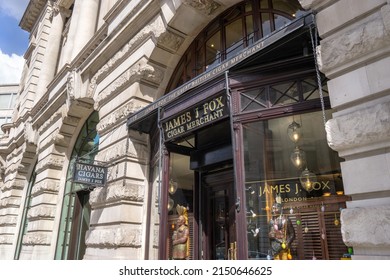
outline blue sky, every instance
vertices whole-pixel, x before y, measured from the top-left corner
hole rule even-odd
[[[23,30],[19,27],[19,23],[28,4],[29,0],[0,0],[0,84],[19,83],[24,61],[23,56],[28,46],[29,33]]]

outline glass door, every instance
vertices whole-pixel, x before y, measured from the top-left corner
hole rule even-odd
[[[203,192],[201,205],[200,209],[201,213],[203,227],[201,236],[202,240],[202,259],[236,259],[235,219],[235,214],[233,189],[233,170],[230,166],[226,169],[207,172],[202,174],[202,181],[201,191]]]

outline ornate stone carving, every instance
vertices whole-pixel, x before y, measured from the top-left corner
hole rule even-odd
[[[75,87],[76,71],[74,68],[72,71],[68,73],[66,85],[67,99],[70,100],[74,100],[75,98],[74,91]]]
[[[128,227],[120,226],[115,228],[109,229],[106,228],[102,229],[94,229],[90,230],[87,234],[86,242],[87,246],[92,247],[99,247],[103,246],[108,247],[141,247],[142,241],[142,233],[141,229],[132,228]]]
[[[101,134],[102,134],[108,129],[128,118],[129,115],[136,112],[146,105],[136,101],[137,100],[131,100],[131,101],[127,103],[123,106],[113,112],[102,119],[97,126],[97,131]]]
[[[131,201],[142,202],[144,199],[144,187],[141,185],[133,183],[127,183],[123,187],[122,180],[119,182],[117,182],[105,188],[95,188],[90,194],[90,203],[92,207],[102,204],[123,200],[127,200]]]
[[[156,85],[160,84],[163,78],[163,71],[155,66],[148,64],[147,59],[143,57],[134,65],[128,69],[113,81],[111,84],[101,91],[96,99],[95,109],[98,110],[101,105],[107,102],[117,93],[127,87],[131,84],[136,81],[144,80],[148,82]]]
[[[38,144],[37,143],[37,135],[36,131],[32,126],[32,125],[30,121],[27,121],[24,125],[24,137],[27,143],[34,145]]]
[[[164,23],[161,17],[157,16],[153,22],[144,26],[139,33],[138,33],[126,44],[111,58],[108,61],[91,79],[90,84],[88,90],[87,96],[92,98],[94,96],[94,92],[98,83],[114,69],[118,65],[134,51],[147,37],[152,36],[159,38],[161,34],[165,32],[165,28]]]
[[[49,20],[52,21],[55,16],[60,13],[60,6],[55,1],[51,0],[48,1],[50,9],[48,9],[49,16]]]
[[[12,226],[16,225],[17,221],[17,217],[15,216],[8,215],[6,216],[0,216],[0,226]]]
[[[46,192],[57,193],[59,189],[59,181],[52,180],[48,179],[49,180],[42,181],[34,185],[32,191],[32,195],[35,196],[40,193]]]
[[[184,38],[168,30],[166,32],[162,33],[160,37],[158,39],[158,45],[165,49],[166,49],[173,53],[176,53],[184,41]]]
[[[23,238],[23,242],[22,240],[23,245],[50,245],[51,237],[51,233],[33,232],[29,233],[27,233]]]
[[[327,138],[329,146],[334,150],[339,151],[347,149],[375,143],[383,142],[388,144],[390,140],[390,102],[386,102],[362,109],[353,112],[342,116],[336,117],[327,121],[326,126]]]
[[[13,207],[19,207],[20,205],[21,200],[19,196],[18,198],[12,197],[9,197],[1,199],[0,204],[0,208]]]
[[[56,121],[64,115],[66,114],[66,111],[67,109],[65,105],[62,105],[57,111],[53,112],[53,113],[49,119],[40,126],[38,130],[39,134],[42,134],[42,132],[46,131],[48,127],[49,127]]]
[[[64,4],[58,1],[56,2],[52,0],[49,0],[49,2],[51,9],[48,10],[49,16],[49,20],[52,21],[54,17],[58,15],[59,13],[63,14],[64,17],[68,17],[71,15],[71,11],[67,9],[67,8],[62,5]]]
[[[96,160],[104,162],[112,162],[119,158],[126,156],[142,160],[146,160],[148,152],[146,145],[138,142],[132,141],[130,140],[128,144],[126,139],[114,144],[107,148],[102,151],[100,151],[96,157]],[[127,146],[127,151],[125,150]]]
[[[337,36],[333,36],[326,38],[321,41],[321,56],[322,64],[321,71],[325,73],[331,72],[340,67],[346,67],[346,64],[355,61],[361,61],[364,56],[369,56],[381,49],[387,49],[390,44],[390,32],[386,30],[382,19],[379,15],[379,13],[375,13],[367,18],[363,21],[351,26]]]
[[[23,189],[24,185],[24,181],[18,180],[12,180],[7,182],[0,187],[0,190],[3,192],[8,191],[14,189],[19,190]]]
[[[47,157],[38,162],[36,169],[36,172],[39,173],[44,170],[47,169],[51,168],[52,169],[56,169],[60,170],[63,168],[64,158],[63,156],[55,155],[51,155]]]
[[[208,16],[213,14],[215,10],[217,10],[221,5],[218,3],[212,0],[183,0],[183,3],[194,8],[200,12]]]
[[[55,214],[55,205],[54,207],[42,205],[41,205],[31,208],[28,212],[28,219],[30,220],[45,219],[50,218],[54,218]]]
[[[387,33],[390,33],[390,2],[387,2],[389,3],[381,8],[381,13],[385,29],[386,29]]]
[[[104,162],[111,162],[120,157],[122,157],[126,155],[126,139],[124,139],[110,146],[102,151],[99,151],[98,155],[96,156],[96,160]]]
[[[13,235],[11,236],[5,235],[1,235],[0,238],[0,244],[12,244],[14,240],[14,236]]]

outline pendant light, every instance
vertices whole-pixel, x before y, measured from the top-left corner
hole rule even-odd
[[[314,184],[317,180],[317,178],[315,174],[309,171],[307,167],[306,168],[301,174],[300,177],[299,177],[302,188],[309,192],[313,190],[314,186]]]
[[[301,136],[301,125],[298,123],[294,121],[288,126],[287,131],[287,133],[290,139],[295,143],[296,143],[300,140]]]
[[[168,206],[167,204],[168,211],[171,211],[174,205],[174,200],[173,199],[169,197],[168,200]]]
[[[170,194],[174,194],[176,191],[178,187],[178,183],[172,179],[171,180],[170,178],[168,191]]]
[[[290,159],[291,161],[296,168],[301,169],[302,169],[303,166],[306,165],[306,157],[305,152],[298,147],[296,147],[292,153],[291,152]]]

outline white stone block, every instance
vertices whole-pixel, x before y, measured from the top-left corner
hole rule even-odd
[[[329,96],[330,98],[332,108],[336,108],[361,98],[368,96],[370,93],[369,83],[367,75],[366,67],[363,67],[356,70],[352,71],[328,81]]]
[[[368,1],[364,0],[341,0],[337,1],[332,5],[319,12],[316,18],[319,30],[319,34],[321,38],[328,36],[329,34],[345,25],[359,17],[360,15],[368,13],[375,9],[379,9],[383,5],[386,3],[386,0],[372,0]],[[333,20],[329,20],[330,17]]]
[[[376,247],[381,248],[385,247],[390,248],[390,206],[384,206],[380,207],[364,208],[343,209],[340,216],[341,224],[341,229],[344,242],[349,246],[368,247]]]
[[[362,158],[350,159],[341,163],[342,173],[345,193],[349,195],[363,193],[381,191],[386,191],[390,190],[390,153],[368,155]]]

